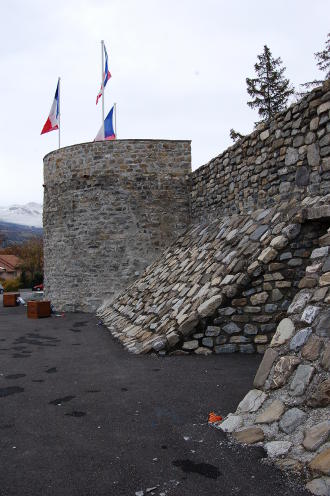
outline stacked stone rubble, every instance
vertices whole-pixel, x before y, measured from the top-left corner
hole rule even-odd
[[[315,494],[327,496],[330,492],[330,417],[329,413],[330,397],[330,309],[330,230],[319,238],[319,247],[312,250],[299,289],[287,310],[285,317],[281,320],[260,365],[254,380],[254,387],[239,404],[235,413],[228,416],[218,427],[224,431],[232,434],[235,439],[242,443],[263,445],[269,457],[281,467],[301,472],[308,480],[307,487]]]
[[[153,264],[149,266],[141,278],[132,285],[112,303],[103,305],[98,311],[99,316],[112,333],[129,351],[136,353],[157,352],[161,354],[171,353],[180,354],[192,353],[196,354],[223,353],[238,351],[247,353],[256,351],[263,352],[271,339],[276,327],[297,291],[303,287],[312,287],[314,283],[311,277],[302,278],[308,258],[314,249],[318,247],[320,232],[325,233],[328,226],[329,206],[330,195],[323,197],[306,198],[301,204],[293,200],[284,202],[278,207],[257,210],[249,215],[236,215],[193,227],[182,236]]]

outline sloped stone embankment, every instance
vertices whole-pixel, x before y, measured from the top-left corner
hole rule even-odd
[[[233,436],[237,442],[263,445],[270,458],[283,468],[289,468],[304,474],[308,480],[308,488],[316,495],[330,495],[330,419],[329,414],[330,392],[329,364],[330,350],[330,177],[329,80],[269,123],[248,136],[190,175],[192,225],[131,285],[113,301],[105,302],[98,310],[98,315],[113,335],[132,353],[184,354],[265,353],[254,382],[254,387],[240,403],[235,413],[229,415],[218,427]]]
[[[193,227],[165,252],[159,260],[147,268],[143,276],[133,284],[111,304],[104,304],[98,311],[99,316],[112,333],[130,352],[137,353],[157,352],[161,354],[171,353],[182,354],[187,353],[204,354],[215,353],[264,351],[276,329],[276,323],[280,321],[298,290],[311,287],[316,283],[312,275],[303,278],[309,255],[323,243],[321,235],[326,235],[328,224],[324,220],[329,214],[329,196],[323,197],[306,198],[301,204],[291,200],[276,208],[256,211],[249,215],[236,215]]]
[[[254,380],[254,387],[239,404],[235,413],[228,416],[218,427],[226,432],[231,433],[238,442],[249,444],[262,444],[270,457],[281,467],[303,472],[309,481],[306,486],[316,495],[330,495],[330,423],[329,409],[330,401],[330,312],[329,308],[330,296],[330,231],[320,238],[320,247],[312,250],[299,290],[288,308],[285,316],[280,322],[269,346],[265,353]]]

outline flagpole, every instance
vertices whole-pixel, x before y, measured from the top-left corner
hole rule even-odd
[[[114,103],[114,125],[115,135],[115,139],[117,139],[117,103]]]
[[[104,40],[101,40],[101,58],[102,62],[101,73],[101,78],[102,100],[102,121],[103,137],[103,141],[105,138],[104,119],[104,74]]]
[[[58,127],[59,132],[58,137],[58,148],[60,149],[61,140],[60,142],[61,126],[60,120],[61,114],[61,106],[60,99],[61,93],[60,89],[61,79],[59,76],[58,81],[58,99],[59,113],[59,117],[58,121],[59,123]]]

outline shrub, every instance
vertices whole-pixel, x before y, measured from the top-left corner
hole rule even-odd
[[[14,279],[9,280],[5,280],[2,284],[5,292],[17,291],[20,288],[21,282],[19,277]]]

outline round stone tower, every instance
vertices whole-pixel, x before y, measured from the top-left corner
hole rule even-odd
[[[187,175],[191,170],[191,160],[190,141],[148,140],[116,140],[75,145],[50,152],[44,159],[44,260],[45,296],[50,299],[56,309],[66,311],[93,311],[106,300],[111,300],[140,274],[188,225],[190,220],[189,193]]]

